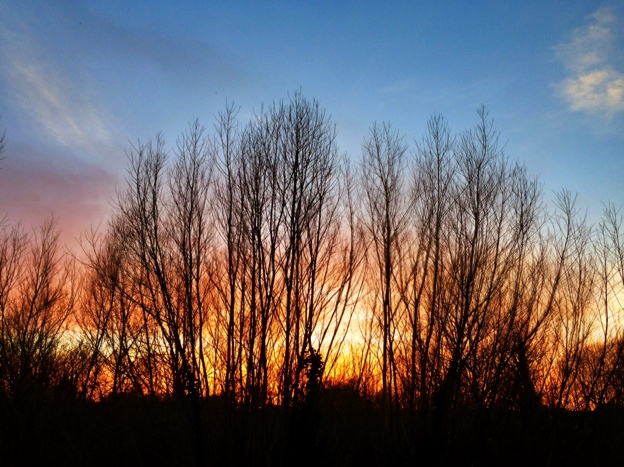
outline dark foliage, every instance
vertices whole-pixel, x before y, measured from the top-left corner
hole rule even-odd
[[[209,398],[201,401],[201,417],[206,428],[203,441],[206,465],[415,465],[423,462],[427,465],[527,465],[539,466],[560,465],[617,465],[624,455],[624,414],[619,407],[605,407],[592,412],[555,411],[543,408],[531,413],[460,410],[442,441],[427,436],[431,422],[417,412],[401,412],[398,434],[389,445],[383,422],[383,406],[362,397],[346,385],[321,390],[318,417],[309,427],[299,425],[285,432],[282,411],[279,407],[267,407],[254,413],[231,406],[225,398]],[[6,465],[190,465],[197,465],[193,443],[193,431],[180,401],[130,396],[121,396],[95,403],[57,396],[35,409],[3,400],[0,418],[0,455]],[[303,423],[306,416],[299,412],[293,425]],[[444,450],[432,449],[443,444]]]

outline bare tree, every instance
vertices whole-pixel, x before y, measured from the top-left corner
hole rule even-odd
[[[0,156],[4,153],[5,149],[5,139],[6,133],[7,132],[3,131],[1,136],[0,137]],[[3,160],[4,158],[5,157],[0,157],[0,160]]]
[[[237,385],[237,369],[242,361],[241,318],[243,306],[241,294],[241,283],[243,276],[243,257],[244,225],[242,217],[241,198],[239,188],[242,158],[241,149],[241,137],[236,119],[238,110],[229,105],[225,111],[219,114],[216,126],[215,147],[217,175],[216,188],[216,202],[218,207],[215,211],[218,227],[225,245],[226,263],[220,267],[225,270],[227,279],[213,284],[218,292],[225,311],[222,323],[227,329],[226,336],[225,374],[223,392],[233,401],[240,386],[240,380]]]
[[[100,399],[106,396],[115,396],[122,393],[156,394],[156,387],[154,363],[148,340],[150,335],[145,328],[141,312],[126,295],[129,284],[124,282],[124,271],[127,266],[125,244],[120,227],[110,229],[102,234],[92,231],[85,239],[83,263],[86,275],[85,285],[82,295],[81,311],[77,318],[83,336],[89,349],[90,358],[82,391],[87,398]]]
[[[123,239],[123,295],[131,307],[140,313],[142,336],[135,341],[140,344],[142,357],[149,372],[149,388],[157,387],[188,405],[188,414],[195,436],[195,453],[199,463],[204,458],[203,431],[199,407],[200,396],[209,394],[209,369],[205,360],[205,324],[210,319],[209,292],[211,270],[212,238],[211,220],[208,210],[211,188],[212,154],[203,128],[196,120],[178,140],[173,164],[169,166],[164,139],[159,135],[154,142],[140,143],[131,150],[126,191],[119,191],[113,228],[117,237]]]
[[[4,160],[4,156],[3,158],[2,155],[5,151],[5,139],[6,133],[7,132],[3,131],[1,136],[0,137],[0,161]],[[0,218],[0,227],[4,226],[6,222],[6,215],[4,215],[4,216]]]
[[[406,377],[407,400],[412,408],[416,406],[415,397],[420,399],[419,407],[426,412],[430,404],[433,392],[439,383],[436,376],[440,371],[442,363],[442,329],[446,328],[442,288],[446,259],[445,250],[451,246],[445,240],[445,232],[452,200],[451,194],[456,168],[454,156],[455,141],[446,122],[437,114],[429,120],[427,133],[417,148],[417,155],[412,192],[413,210],[411,220],[412,236],[407,242],[413,246],[408,251],[409,264],[404,267],[405,276],[402,297],[407,312],[409,341],[407,345],[409,368]]]
[[[557,255],[563,258],[563,267],[559,284],[554,303],[556,315],[551,331],[555,346],[551,350],[556,368],[556,376],[551,382],[548,394],[549,404],[554,407],[581,408],[582,399],[579,394],[578,382],[579,370],[585,348],[592,332],[592,316],[589,309],[594,305],[596,279],[594,266],[590,253],[592,249],[591,239],[592,232],[585,219],[580,217],[576,205],[576,199],[565,189],[557,198],[557,206],[562,214],[556,219],[563,234],[564,244],[558,247]]]
[[[596,228],[593,256],[595,260],[596,278],[596,296],[594,318],[596,326],[592,334],[594,342],[588,342],[585,351],[581,356],[580,380],[584,409],[593,409],[608,404],[623,404],[624,394],[622,390],[624,355],[622,343],[624,339],[622,332],[622,311],[621,294],[624,287],[624,250],[623,219],[621,211],[612,203],[607,203],[604,209],[603,216]]]
[[[54,220],[48,220],[30,238],[18,227],[3,231],[0,246],[0,366],[3,392],[11,398],[32,402],[44,400],[49,396],[45,393],[58,385],[60,376],[56,364],[61,338],[65,330],[65,323],[74,309],[77,282],[73,263],[59,250],[58,235]]]
[[[157,340],[146,339],[146,344],[156,351],[160,348],[166,352],[167,367],[170,371],[172,395],[190,395],[193,400],[207,391],[207,369],[204,359],[202,330],[207,311],[206,295],[211,236],[207,207],[210,186],[211,162],[202,127],[196,121],[178,141],[175,160],[168,173],[164,140],[159,136],[154,143],[140,144],[131,152],[127,191],[119,193],[117,219],[114,226],[126,243],[125,257],[127,284],[131,288],[124,291],[126,298],[143,312],[146,329],[155,326],[158,331]]]
[[[372,295],[371,304],[374,318],[379,320],[381,345],[381,370],[382,398],[387,418],[386,422],[391,423],[390,419],[393,405],[398,399],[398,388],[394,345],[397,330],[395,320],[398,298],[395,276],[403,267],[399,253],[405,234],[409,210],[409,200],[405,193],[406,146],[403,142],[401,135],[388,124],[373,125],[368,136],[363,145],[362,162],[362,179],[365,219],[364,223],[370,236],[371,254],[371,263],[375,265],[370,280]]]

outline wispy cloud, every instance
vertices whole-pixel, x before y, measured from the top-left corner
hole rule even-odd
[[[593,113],[603,113],[608,116],[624,111],[624,69],[622,60],[617,61],[617,57],[624,55],[621,38],[618,37],[618,25],[619,19],[611,9],[605,7],[598,10],[588,18],[587,24],[573,31],[569,41],[560,45],[555,48],[557,56],[563,63],[568,71],[568,77],[557,86],[558,91],[568,103],[571,110]]]
[[[95,150],[94,145],[103,141],[110,141],[111,133],[102,115],[101,110],[96,108],[88,99],[79,94],[72,93],[71,84],[57,72],[49,69],[45,70],[38,64],[24,60],[14,60],[15,78],[23,106],[27,108],[42,128],[59,143],[68,147]]]
[[[396,82],[382,88],[377,91],[381,94],[393,94],[402,93],[406,92],[411,91],[416,87],[416,81],[412,79],[409,79],[397,82]]]
[[[18,24],[9,25],[5,23],[0,25],[0,39],[3,44],[1,55],[3,63],[0,69],[10,83],[10,87],[19,104],[29,115],[35,125],[35,129],[60,144],[81,151],[96,152],[99,145],[112,139],[112,125],[104,109],[97,107],[88,83],[75,76],[64,64],[45,56],[45,47],[29,33],[28,27]]]

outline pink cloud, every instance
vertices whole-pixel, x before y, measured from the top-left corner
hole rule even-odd
[[[6,158],[0,162],[0,219],[6,214],[11,224],[19,222],[27,229],[37,226],[52,215],[58,218],[58,225],[61,231],[61,240],[71,248],[76,248],[77,244],[76,240],[85,229],[106,221],[110,210],[110,202],[115,190],[116,179],[114,175],[98,167],[90,165],[79,159],[70,160],[38,154],[27,148],[19,148],[5,153]]]

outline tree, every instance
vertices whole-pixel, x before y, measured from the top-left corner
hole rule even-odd
[[[620,298],[624,285],[624,252],[623,217],[621,211],[612,202],[605,205],[602,218],[595,229],[597,237],[594,243],[593,257],[595,262],[597,293],[593,318],[597,328],[593,333],[597,336],[594,344],[590,342],[581,357],[580,380],[584,409],[595,409],[608,404],[623,404],[624,400],[623,382],[624,342],[621,325],[622,306]]]
[[[565,190],[557,195],[556,204],[560,213],[555,218],[555,223],[561,232],[560,241],[555,248],[556,257],[560,258],[561,269],[557,274],[556,286],[553,290],[553,326],[550,330],[550,336],[554,341],[551,351],[551,357],[556,369],[555,378],[549,378],[547,398],[550,406],[561,408],[580,408],[583,401],[579,393],[578,381],[581,362],[592,330],[592,318],[589,307],[594,306],[596,278],[594,264],[590,257],[592,232],[585,219],[580,217],[576,203],[576,198],[571,195],[569,191]]]
[[[54,391],[62,382],[64,376],[57,365],[61,341],[66,323],[74,308],[77,290],[74,264],[60,250],[55,222],[51,219],[45,222],[30,238],[19,226],[11,228],[5,227],[1,230],[0,246],[0,370],[1,390],[4,396],[27,405],[31,404],[35,407],[52,396]]]
[[[123,337],[119,342],[125,345],[129,337],[138,349],[119,348],[119,357],[132,364],[127,367],[132,370],[143,367],[142,377],[150,393],[164,393],[181,402],[193,430],[196,461],[202,463],[205,455],[199,397],[209,394],[209,369],[206,363],[205,333],[210,311],[209,292],[211,271],[212,231],[208,210],[211,188],[212,157],[203,129],[196,120],[178,140],[173,164],[169,166],[164,140],[159,134],[155,141],[133,147],[130,155],[126,190],[118,192],[115,216],[111,224],[112,238],[121,241],[121,281],[112,280],[107,283],[112,288],[119,286],[122,299],[114,305],[122,313],[118,319],[107,322],[122,324]],[[112,289],[108,293],[115,296],[116,291]],[[129,377],[136,382],[136,374]]]
[[[411,190],[412,206],[409,222],[410,234],[402,247],[406,261],[401,271],[401,299],[405,312],[405,321],[400,328],[406,330],[398,335],[403,336],[406,362],[404,381],[405,400],[411,408],[419,407],[425,414],[430,405],[432,395],[439,382],[437,377],[442,367],[442,330],[447,326],[442,291],[447,254],[443,253],[452,246],[444,239],[452,201],[451,192],[456,171],[455,140],[443,118],[435,114],[428,122],[428,131],[416,148],[416,159]]]
[[[97,399],[127,393],[147,393],[153,396],[157,393],[149,341],[149,335],[142,320],[140,311],[124,293],[129,284],[124,284],[124,270],[127,259],[124,240],[120,227],[113,228],[102,234],[91,232],[86,239],[83,262],[86,274],[85,285],[82,296],[81,311],[77,319],[83,337],[89,350],[90,358],[82,392],[88,399]],[[141,365],[140,361],[147,362],[147,365]]]
[[[209,391],[203,346],[203,324],[208,314],[206,297],[208,284],[211,232],[207,210],[209,197],[211,170],[211,159],[203,128],[196,121],[178,141],[175,161],[168,170],[164,140],[159,135],[154,143],[140,144],[131,151],[127,190],[118,194],[116,218],[112,225],[116,236],[124,240],[124,297],[141,311],[146,332],[155,334],[146,336],[145,342],[152,350],[147,357],[154,358],[153,352],[162,349],[167,353],[157,356],[165,359],[169,380],[166,385],[174,396],[189,396],[194,399]]]
[[[5,135],[6,135],[5,131],[3,131],[1,136],[0,137],[0,161],[1,161],[5,158],[1,156],[5,151]],[[3,227],[6,221],[6,215],[4,215],[0,220],[0,227]]]
[[[283,255],[281,269],[284,291],[284,309],[281,317],[284,333],[284,351],[282,369],[282,402],[288,407],[295,393],[301,391],[302,373],[307,357],[320,351],[319,344],[314,342],[314,334],[323,323],[323,314],[328,309],[332,309],[333,298],[342,299],[340,295],[332,296],[333,282],[332,272],[334,268],[340,231],[338,177],[341,171],[335,141],[335,128],[316,101],[309,101],[297,92],[286,107],[282,104],[270,110],[271,119],[277,130],[280,172],[277,182],[278,193],[283,207]]]
[[[3,131],[1,136],[0,137],[0,157],[3,154],[5,150],[5,139],[6,133],[7,132]],[[1,157],[0,160],[3,160],[5,158]]]
[[[373,293],[371,303],[374,318],[378,320],[381,331],[381,369],[382,399],[386,414],[386,423],[391,423],[392,406],[398,399],[398,388],[394,345],[397,329],[395,319],[397,303],[395,276],[403,268],[400,252],[404,242],[409,210],[409,206],[404,187],[405,183],[404,174],[406,166],[405,156],[407,149],[399,133],[388,124],[373,125],[368,138],[364,141],[362,156],[362,184],[363,190],[365,225],[369,235],[375,273],[369,278],[371,289]]]

